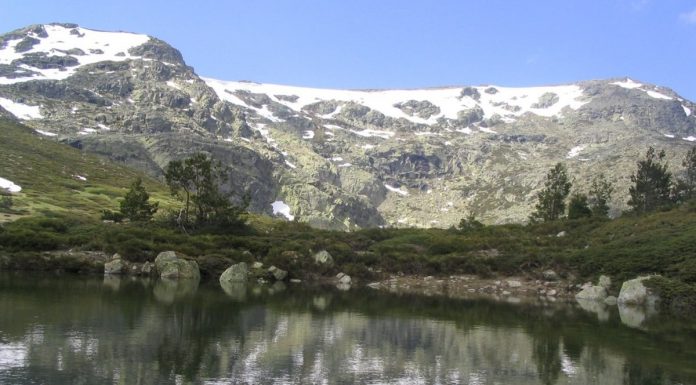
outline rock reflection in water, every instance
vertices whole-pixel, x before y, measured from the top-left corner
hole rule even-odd
[[[333,291],[329,289],[299,289],[294,286],[231,287],[187,281],[160,281],[146,283],[128,280],[101,282],[96,286],[85,280],[72,282],[56,281],[34,286],[24,281],[0,280],[0,383],[49,383],[53,384],[94,383],[156,383],[293,384],[312,383],[345,384],[355,383],[584,384],[694,383],[694,352],[688,349],[695,340],[686,333],[683,345],[675,348],[675,339],[623,327],[615,313],[599,324],[595,316],[570,307],[541,307],[388,295],[369,290]]]
[[[194,297],[199,285],[199,280],[195,279],[158,279],[155,284],[153,291],[155,297],[159,302],[170,304],[177,300],[188,297]]]

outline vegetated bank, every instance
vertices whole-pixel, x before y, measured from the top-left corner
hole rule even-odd
[[[298,223],[281,221],[259,216],[248,217],[247,224],[226,232],[202,231],[186,233],[163,222],[117,224],[63,213],[19,219],[0,228],[0,267],[4,269],[57,270],[102,273],[104,259],[92,257],[85,251],[100,251],[106,254],[119,253],[125,260],[137,262],[150,261],[161,251],[176,250],[196,260],[204,277],[217,278],[231,264],[239,262],[262,262],[289,271],[290,277],[310,281],[343,272],[366,282],[394,275],[445,276],[460,274],[474,274],[486,277],[520,275],[539,278],[544,270],[552,269],[567,280],[580,283],[607,273],[618,282],[641,275],[658,274],[663,277],[655,282],[666,306],[681,314],[696,308],[696,201],[668,210],[642,216],[626,216],[611,220],[590,218],[521,225],[500,225],[466,229],[367,229],[354,232],[323,231]],[[332,255],[335,262],[331,267],[316,265],[311,255],[324,249]]]

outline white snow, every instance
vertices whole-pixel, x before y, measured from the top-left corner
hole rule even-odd
[[[42,135],[52,137],[57,136],[57,134],[55,133],[45,131],[37,129],[35,129],[36,132]]]
[[[177,84],[171,80],[166,82],[167,86],[168,86],[175,89],[180,90],[181,90],[181,87]]]
[[[98,130],[91,128],[82,128],[82,130],[77,133],[81,135],[86,135],[94,133],[98,132],[96,131]]]
[[[74,177],[82,181],[87,181],[87,178],[81,175],[74,175]]]
[[[376,130],[369,129],[365,129],[365,130],[358,131],[354,130],[350,130],[350,132],[363,137],[378,137],[384,139],[389,139],[394,136],[394,132],[390,131]]]
[[[580,154],[581,151],[585,149],[586,146],[582,145],[578,146],[576,146],[572,148],[571,149],[568,153],[566,157],[566,159],[570,159],[575,157]]]
[[[469,135],[473,134],[473,131],[468,127],[464,128],[462,128],[454,130],[457,132],[463,133]]]
[[[683,107],[684,112],[687,117],[691,115],[692,112],[691,109],[682,104],[682,109]]]
[[[0,105],[6,110],[11,113],[16,117],[23,120],[36,119],[42,119],[43,117],[40,112],[40,106],[31,106],[20,103],[15,102],[9,99],[4,98],[0,98]]]
[[[643,86],[643,84],[639,83],[636,82],[629,78],[628,78],[624,81],[620,81],[609,83],[611,84],[619,86],[624,88],[631,89],[639,88]]]
[[[11,181],[4,178],[0,177],[0,188],[7,190],[10,192],[19,192],[23,189],[18,185]]]
[[[111,130],[111,128],[103,124],[100,123],[96,125],[98,126],[98,127],[103,130],[107,131]]]
[[[485,127],[479,127],[479,130],[482,132],[494,134],[498,133],[497,132],[489,128]]]
[[[696,137],[694,136],[690,136],[688,137],[682,138],[683,140],[691,142],[696,142]]]
[[[350,163],[344,163],[339,165],[336,167],[343,168],[351,167],[353,165]]]
[[[650,96],[657,99],[672,100],[672,97],[670,97],[661,93],[655,91],[649,90],[647,90],[646,93]]]
[[[91,30],[84,28],[76,28],[79,35],[69,33],[73,29],[55,25],[43,25],[48,37],[42,38],[34,35],[40,42],[32,47],[28,52],[15,52],[15,46],[20,42],[22,38],[10,40],[5,49],[0,50],[0,64],[9,64],[14,60],[21,58],[26,54],[37,53],[45,53],[50,56],[66,56],[61,51],[65,51],[79,47],[86,55],[70,55],[77,59],[79,64],[65,70],[57,69],[43,69],[27,66],[21,67],[40,74],[37,76],[12,79],[0,78],[1,82],[5,84],[34,80],[50,79],[59,80],[64,79],[72,75],[76,69],[82,66],[102,61],[121,61],[136,58],[128,53],[129,49],[142,45],[150,40],[150,36],[120,32],[106,32]],[[89,50],[102,50],[103,54],[93,53]]]
[[[302,138],[305,139],[313,139],[315,136],[315,132],[311,130],[306,130],[308,131],[304,131]]]
[[[331,160],[334,161],[338,161],[336,162],[343,161],[343,158],[339,156],[334,156],[336,157],[332,157]]]
[[[494,94],[485,93],[486,86],[475,87],[481,95],[479,102],[469,97],[459,98],[462,88],[458,87],[430,89],[365,91],[359,90],[343,90],[321,89],[258,83],[225,81],[203,78],[205,82],[216,91],[219,97],[232,103],[246,107],[252,108],[229,92],[241,90],[268,95],[273,101],[283,104],[299,113],[304,106],[321,101],[354,102],[368,107],[389,117],[408,120],[415,123],[434,124],[440,117],[456,119],[458,112],[479,106],[483,109],[485,119],[497,114],[508,120],[528,112],[545,117],[559,115],[564,107],[576,109],[585,104],[588,100],[582,100],[583,92],[579,86],[574,85],[516,88],[496,86],[498,92]],[[428,101],[440,108],[440,113],[426,119],[416,116],[410,116],[393,105],[410,100]],[[544,109],[531,108],[544,93],[555,93],[559,98],[558,102]],[[278,98],[274,95],[298,95],[297,101],[292,102]],[[505,104],[520,107],[518,111],[511,111],[505,108]],[[322,117],[331,119],[338,110]]]
[[[326,124],[323,126],[327,129],[334,130],[341,130],[344,128],[337,125],[327,124]]]
[[[673,138],[676,136],[673,134],[663,134],[665,137],[669,138]]]
[[[287,219],[291,221],[295,219],[293,215],[291,215],[291,210],[290,208],[285,202],[281,201],[276,201],[272,203],[273,214],[276,215],[280,214],[287,218]]]
[[[367,150],[371,149],[374,149],[375,147],[375,145],[367,144],[365,144],[360,147]]]
[[[294,169],[298,168],[297,167],[296,165],[287,160],[285,160],[285,164],[291,168]]]
[[[402,190],[401,188],[397,188],[393,186],[386,184],[384,184],[385,188],[386,188],[390,191],[394,192],[403,196],[407,196],[409,195],[408,191]]]

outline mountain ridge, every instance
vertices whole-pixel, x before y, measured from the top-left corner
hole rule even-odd
[[[558,161],[567,162],[578,191],[587,188],[592,175],[605,169],[617,187],[614,213],[625,208],[628,181],[637,160],[650,145],[667,148],[673,166],[696,138],[696,106],[670,89],[623,78],[583,81],[571,84],[533,87],[506,87],[489,85],[400,90],[342,90],[215,80],[197,75],[178,50],[153,37],[135,39],[126,32],[96,32],[67,23],[28,27],[0,36],[0,112],[22,121],[44,135],[159,176],[167,162],[201,150],[231,166],[231,184],[223,187],[239,199],[247,192],[253,193],[252,210],[294,218],[321,227],[344,229],[379,226],[450,227],[471,212],[487,223],[523,222],[531,211],[547,170]]]

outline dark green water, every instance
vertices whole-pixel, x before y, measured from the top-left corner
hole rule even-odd
[[[212,282],[199,285],[111,278],[49,277],[26,274],[0,275],[0,384],[352,384],[696,384],[696,325],[663,318],[648,319],[637,328],[624,325],[617,310],[595,313],[568,305],[519,305],[498,302],[453,300],[387,294],[366,289],[343,292],[326,288],[287,287],[221,288]]]

